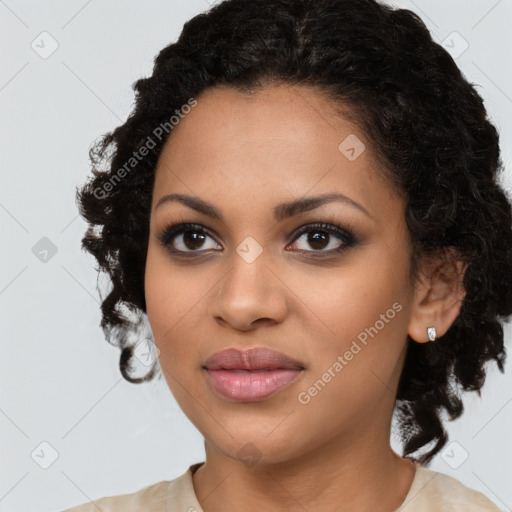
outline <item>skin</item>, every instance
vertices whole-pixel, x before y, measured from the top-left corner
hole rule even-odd
[[[385,179],[371,153],[371,145],[360,128],[335,114],[331,99],[306,86],[271,85],[251,95],[226,87],[209,88],[197,98],[198,104],[173,130],[158,161],[153,194],[145,282],[147,312],[165,378],[180,407],[205,438],[206,462],[193,476],[194,489],[205,512],[245,510],[392,511],[403,503],[416,472],[412,463],[391,451],[390,428],[397,387],[404,361],[407,333],[417,342],[428,342],[427,327],[436,326],[438,338],[445,333],[458,315],[462,296],[460,264],[442,268],[436,259],[425,260],[422,276],[414,283],[408,279],[411,251],[404,216],[405,201]],[[255,346],[272,348],[302,362],[305,368],[299,378],[276,395],[259,402],[235,403],[214,393],[201,366],[207,357],[228,347],[247,348]],[[307,390],[346,352],[364,329],[374,325],[397,301],[402,308],[307,405],[299,402],[298,394]],[[293,237],[298,227],[319,222],[331,224],[333,220],[353,233],[358,242],[344,251],[313,260],[312,252],[325,254],[345,241],[332,234],[318,250],[308,242],[308,233]],[[342,193],[362,206],[368,214],[347,202],[332,202],[277,222],[271,212],[277,203],[334,192]],[[180,233],[169,244],[195,255],[195,259],[174,256],[159,241],[159,235],[173,222],[194,222],[214,232],[195,246]],[[224,221],[213,219],[178,202],[156,203],[170,193],[188,194],[208,201],[222,212]],[[367,149],[351,162],[337,147],[351,133],[365,143]],[[264,251],[250,264],[235,250],[250,235]],[[246,464],[237,453],[244,447],[252,453],[256,464]],[[310,236],[319,231],[312,226]]]

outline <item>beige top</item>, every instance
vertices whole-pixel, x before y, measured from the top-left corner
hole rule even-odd
[[[203,512],[194,490],[192,475],[204,462],[192,464],[183,475],[171,481],[163,481],[146,487],[134,493],[104,498],[68,509],[62,512],[129,512]],[[504,512],[483,494],[465,486],[456,479],[447,475],[433,471],[416,463],[416,473],[409,491],[402,505],[396,512]]]

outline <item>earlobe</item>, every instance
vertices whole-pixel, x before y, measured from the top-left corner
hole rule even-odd
[[[413,297],[412,309],[408,331],[409,336],[417,342],[422,343],[433,341],[433,331],[428,328],[435,328],[435,337],[440,338],[447,332],[459,314],[462,303],[466,293],[463,284],[466,267],[462,261],[453,259],[454,252],[450,250],[445,253],[443,257],[429,260],[423,267],[417,282]]]

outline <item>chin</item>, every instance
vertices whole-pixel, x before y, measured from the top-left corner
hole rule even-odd
[[[207,444],[227,457],[250,468],[287,463],[298,457],[307,450],[300,450],[298,435],[288,431],[284,431],[277,433],[277,429],[273,432],[255,428],[249,429],[241,425],[234,430],[232,425],[227,431],[233,434],[233,438],[228,434],[220,435],[220,439],[209,436],[205,436]]]

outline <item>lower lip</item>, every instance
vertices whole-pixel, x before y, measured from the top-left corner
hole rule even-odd
[[[274,370],[258,371],[234,370],[207,370],[207,374],[210,382],[215,391],[223,397],[236,402],[251,402],[260,401],[269,397],[284,389],[300,375],[303,370],[283,369],[278,369]]]

